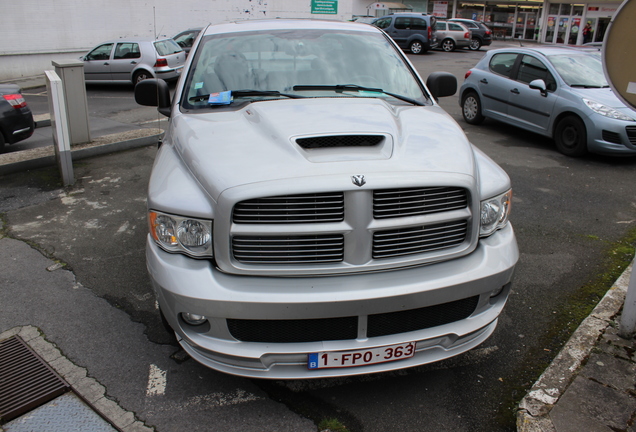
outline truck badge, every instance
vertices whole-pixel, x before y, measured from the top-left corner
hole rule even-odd
[[[365,181],[364,175],[353,175],[351,177],[353,184],[359,187],[362,187],[365,183],[366,185],[366,179]]]

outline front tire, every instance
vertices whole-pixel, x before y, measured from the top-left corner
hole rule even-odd
[[[0,153],[4,153],[5,149],[5,140],[2,133],[0,131]]]
[[[451,39],[445,39],[444,41],[443,39],[441,46],[444,52],[451,52],[455,50],[456,46],[455,42]]]
[[[469,49],[475,51],[479,50],[481,48],[482,44],[480,39],[476,38],[472,38],[470,43],[469,45]]]
[[[465,121],[469,124],[473,125],[477,125],[482,123],[484,119],[481,108],[481,104],[480,99],[476,92],[470,91],[465,94],[462,99],[462,114]]]
[[[587,154],[587,135],[585,125],[579,117],[571,115],[562,119],[557,125],[555,129],[554,138],[557,149],[564,155],[572,157],[579,157]]]
[[[412,54],[422,54],[426,52],[426,50],[423,43],[417,40],[412,42],[409,46],[409,50],[410,50]]]

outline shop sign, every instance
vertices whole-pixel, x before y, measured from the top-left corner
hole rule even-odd
[[[447,17],[448,9],[448,1],[434,1],[433,16],[438,17],[444,18]]]

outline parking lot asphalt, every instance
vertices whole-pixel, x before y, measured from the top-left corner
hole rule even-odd
[[[208,430],[239,430],[316,431],[314,423],[267,398],[257,386],[238,387],[230,377],[220,385],[218,400],[196,399],[196,384],[190,394],[184,393],[184,404],[201,406],[197,416],[186,419],[174,414],[177,407],[161,403],[162,371],[169,370],[178,350],[171,344],[159,345],[149,342],[142,325],[131,320],[127,314],[82,286],[60,256],[78,254],[88,261],[100,259],[76,247],[74,220],[95,225],[94,242],[104,242],[111,238],[125,243],[145,230],[145,221],[129,221],[127,208],[145,207],[143,179],[147,178],[161,131],[121,125],[124,130],[100,134],[93,130],[95,141],[73,154],[74,160],[85,159],[75,167],[77,184],[71,191],[55,186],[48,188],[31,187],[30,177],[55,175],[55,169],[37,170],[55,164],[52,149],[20,152],[9,159],[0,154],[0,213],[4,215],[0,240],[0,260],[5,264],[0,279],[0,343],[17,334],[71,385],[73,393],[78,394],[112,429],[126,431],[198,430],[193,425],[209,424]],[[618,321],[631,274],[630,266],[577,330],[519,404],[517,415],[518,431],[634,431],[636,367],[633,356],[636,346],[633,339],[625,340],[617,335]],[[0,426],[9,432],[27,430],[37,418],[34,410]],[[100,226],[98,212],[121,213],[120,225]],[[184,383],[194,383],[204,378],[200,367],[185,368]],[[38,245],[37,231],[55,230],[56,243],[45,239]],[[130,259],[143,259],[143,244],[130,247]],[[52,213],[40,214],[39,203],[55,201]],[[28,213],[26,220],[39,220],[40,226],[25,226],[20,218]],[[205,408],[222,407],[211,420]],[[236,407],[249,403],[252,409],[238,412]],[[149,395],[153,396],[153,407],[143,403]],[[117,268],[112,271],[127,277],[125,268]],[[20,239],[28,231],[30,242]],[[68,215],[82,212],[82,217]]]

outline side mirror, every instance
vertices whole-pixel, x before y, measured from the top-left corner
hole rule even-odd
[[[146,79],[136,84],[134,91],[135,101],[139,104],[145,106],[153,106],[157,107],[159,112],[164,115],[169,117],[171,113],[170,94],[168,84],[162,79]]]
[[[538,79],[531,81],[529,84],[529,88],[535,90],[540,90],[542,96],[547,97],[547,87],[545,83],[542,79]]]
[[[457,79],[453,74],[446,72],[432,72],[429,76],[426,82],[426,85],[434,98],[437,99],[441,97],[453,96],[457,90]]]

